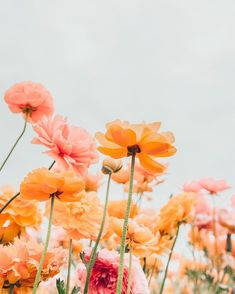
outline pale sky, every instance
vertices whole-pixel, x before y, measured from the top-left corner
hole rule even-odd
[[[142,122],[162,121],[162,130],[171,130],[175,135],[178,152],[175,156],[166,161],[170,163],[166,182],[156,190],[156,207],[173,192],[178,192],[185,181],[206,177],[225,178],[232,187],[234,185],[235,147],[235,76],[235,0],[185,0],[153,1],[126,0],[74,1],[49,0],[33,1],[9,0],[1,2],[0,17],[0,95],[1,151],[0,158],[1,162],[23,127],[22,117],[11,113],[3,101],[4,92],[14,83],[27,80],[43,83],[54,96],[56,112],[68,117],[69,121],[92,132],[103,131],[105,123],[118,118],[135,123]],[[30,128],[19,145],[0,176],[0,185],[7,183],[17,186],[26,173],[34,168],[50,164],[52,160],[39,152],[44,149],[29,143],[35,135]],[[227,196],[234,194],[234,189],[226,193]]]

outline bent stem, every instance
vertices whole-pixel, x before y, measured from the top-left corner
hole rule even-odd
[[[0,212],[0,214],[4,211],[11,202],[20,195],[20,192],[17,193],[5,203],[3,207],[1,207]],[[52,170],[50,169],[54,166],[55,162],[54,160],[50,166],[49,166],[48,170]]]
[[[94,246],[92,250],[88,266],[87,267],[87,274],[85,286],[84,290],[84,294],[87,294],[88,292],[88,288],[92,269],[96,259],[98,245],[100,241],[103,231],[105,223],[107,211],[108,202],[110,186],[111,176],[112,173],[110,172],[108,176],[108,180],[106,192],[105,203],[104,207],[104,211],[101,224],[100,230]]]
[[[26,130],[27,123],[27,119],[28,115],[26,112],[25,122],[24,123],[23,129],[19,136],[12,147],[5,159],[2,164],[0,168],[0,172],[1,172],[6,163],[14,150],[20,140],[24,134]]]
[[[126,241],[126,237],[130,212],[131,204],[132,200],[133,182],[134,177],[135,157],[135,153],[132,154],[131,164],[130,179],[128,195],[127,207],[126,209],[123,227],[123,231],[122,236],[120,250],[120,257],[118,273],[118,278],[117,283],[116,294],[121,294],[123,277],[124,261],[125,245]]]
[[[164,289],[165,282],[167,275],[169,266],[173,252],[178,236],[179,232],[180,224],[178,224],[178,225],[175,238],[171,248],[170,254],[169,254],[167,263],[166,268],[164,273],[164,277],[162,282],[160,290],[160,294],[162,294]]]
[[[132,239],[130,242],[129,260],[128,273],[128,281],[127,294],[130,294],[131,287],[132,271],[131,273],[132,267],[132,257],[133,253],[132,246]]]
[[[51,230],[53,215],[54,203],[55,197],[53,194],[51,197],[51,203],[49,219],[47,234],[46,239],[44,246],[44,248],[41,257],[39,266],[34,283],[33,290],[33,292],[31,293],[35,294],[37,290],[38,285],[40,281],[40,277],[44,261],[46,255],[49,242]]]
[[[66,287],[66,294],[69,294],[70,282],[71,267],[72,259],[72,239],[70,239],[69,246],[69,253],[68,268],[67,280]]]

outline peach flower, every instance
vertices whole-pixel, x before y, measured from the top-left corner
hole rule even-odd
[[[225,180],[215,180],[212,178],[204,178],[200,180],[199,179],[199,184],[200,184],[202,188],[209,192],[212,195],[214,195],[218,193],[218,192],[222,192],[227,189],[230,188],[226,182]]]
[[[235,232],[235,216],[233,211],[229,211],[225,209],[221,209],[218,214],[219,214],[219,222],[221,226],[228,229],[231,234],[234,234]]]
[[[32,201],[26,201],[18,197],[14,201],[10,203],[7,207],[0,215],[0,243],[5,244],[13,241],[14,237],[22,235],[25,231],[25,227],[37,227],[41,222],[41,213],[38,206],[36,202]],[[6,186],[1,189],[0,198],[0,206],[3,205],[15,194],[13,189],[9,186]]]
[[[107,130],[105,134],[99,132],[95,135],[101,146],[97,148],[101,153],[117,159],[129,156],[135,154],[143,168],[152,173],[160,174],[165,170],[165,166],[154,160],[155,158],[172,156],[177,151],[173,145],[174,139],[173,134],[169,132],[159,133],[160,123],[156,122],[149,124],[132,124],[118,120],[106,124]]]
[[[90,192],[92,191],[97,192],[100,187],[102,183],[102,174],[98,172],[96,175],[94,175],[87,173],[85,177],[84,176],[85,186],[85,190],[86,192]]]
[[[78,240],[84,238],[94,240],[96,240],[97,236],[99,232],[101,222],[103,214],[103,208],[98,197],[96,193],[90,192],[85,195],[79,202],[63,203],[59,201],[56,202],[54,208],[54,217],[53,224],[57,226],[62,226],[67,232],[70,238]],[[49,214],[49,203],[46,208],[46,213]]]
[[[90,282],[89,285],[89,294],[114,294],[116,291],[116,287],[118,275],[119,259],[119,255],[117,251],[110,251],[106,249],[99,250],[99,252],[94,265],[92,269]],[[133,255],[132,266],[132,278],[130,294],[147,294],[149,293],[147,281],[139,262],[139,260]],[[123,278],[122,289],[121,293],[123,294],[127,293],[128,276],[128,272],[129,254],[126,254],[124,260],[124,273]],[[84,264],[79,264],[77,272],[79,282],[83,291],[86,279],[86,268]],[[86,250],[85,253],[85,260],[89,262],[90,250]]]
[[[60,172],[56,172],[49,170],[45,168],[40,168],[34,170],[27,175],[23,181],[20,186],[20,199],[44,201],[47,200],[52,196],[54,196],[60,200],[64,202],[69,201],[79,201],[84,195],[84,191],[85,185],[82,179],[77,177],[73,171]]]
[[[66,119],[59,115],[58,115],[53,118],[43,117],[41,121],[34,125],[34,129],[38,136],[33,139],[32,143],[46,146],[50,150],[45,152],[47,154],[51,156],[57,163],[60,169],[66,169],[73,168],[79,175],[84,176],[87,172],[88,167],[93,163],[97,162],[98,158],[98,154],[96,150],[95,142],[91,135],[85,130],[76,126],[69,126]]]
[[[40,245],[33,241],[29,241],[18,239],[15,243],[8,246],[0,246],[0,289],[8,287],[11,285],[14,285],[19,288],[22,287],[28,288],[32,288],[41,256],[43,246],[40,243]],[[52,277],[58,273],[60,268],[65,262],[65,253],[60,249],[51,251],[47,251],[41,274],[41,280],[45,281]]]
[[[126,207],[127,205],[127,200],[112,200],[114,201],[109,201],[108,206],[108,212],[109,216],[112,216],[118,218],[124,219]],[[130,212],[130,218],[132,218],[136,216],[138,212],[138,207],[136,204],[132,203],[131,205]]]
[[[6,91],[4,98],[10,109],[14,113],[23,113],[25,116],[27,113],[27,120],[30,122],[36,122],[42,118],[42,116],[50,116],[53,112],[54,109],[53,104],[53,99],[51,95],[46,88],[44,88],[41,84],[30,82],[22,82],[12,86],[9,90]]]

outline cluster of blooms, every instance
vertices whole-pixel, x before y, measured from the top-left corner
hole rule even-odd
[[[39,167],[29,172],[23,179],[17,193],[11,186],[2,186],[0,194],[0,293],[72,293],[97,294],[200,293],[218,293],[224,289],[231,293],[235,277],[235,241],[233,237],[235,230],[235,218],[232,211],[235,207],[235,198],[231,198],[231,210],[219,209],[214,201],[210,205],[209,196],[214,200],[217,194],[229,188],[225,181],[216,181],[211,178],[184,184],[182,191],[176,195],[172,195],[163,208],[147,208],[144,202],[152,200],[155,187],[164,182],[168,165],[157,159],[175,155],[174,138],[172,132],[160,132],[160,122],[136,124],[118,120],[107,124],[105,133],[98,132],[95,136],[100,145],[96,146],[95,138],[82,128],[69,125],[68,120],[60,115],[54,115],[53,97],[42,85],[31,82],[24,82],[12,86],[6,93],[4,98],[12,112],[24,114],[24,129],[0,167],[0,173],[26,130],[26,125],[31,124],[35,133],[32,143],[46,147],[45,153],[54,160],[49,167]],[[175,245],[181,229],[184,225],[189,231],[188,246],[192,250],[193,258],[174,254]],[[112,200],[112,187],[115,183],[123,188],[124,199]],[[90,174],[90,167],[99,161],[99,152],[107,157],[103,160],[101,172]],[[105,199],[100,197],[100,186],[107,182]],[[123,167],[122,159],[127,162]]]

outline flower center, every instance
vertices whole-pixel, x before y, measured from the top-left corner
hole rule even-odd
[[[135,153],[140,153],[141,151],[140,146],[139,148],[138,144],[136,144],[134,145],[128,146],[127,149],[128,151],[127,156],[131,156],[137,154]]]

